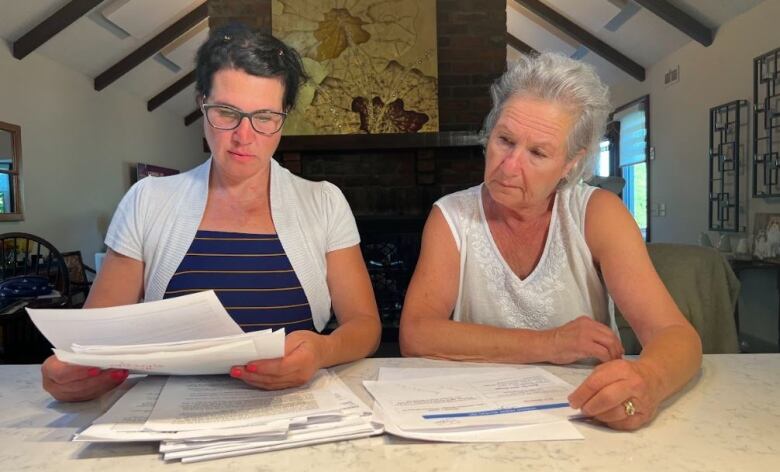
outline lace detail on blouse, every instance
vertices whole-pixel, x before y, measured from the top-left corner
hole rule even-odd
[[[569,195],[562,192],[557,193],[549,229],[542,255],[537,265],[525,279],[521,279],[513,272],[500,253],[490,232],[482,207],[481,185],[449,196],[437,202],[452,229],[460,250],[461,281],[459,295],[454,314],[455,320],[509,328],[544,329],[559,326],[583,314],[600,319],[608,318],[602,303],[606,301],[603,285],[593,283],[595,271],[582,235],[573,233],[582,231],[577,221],[585,221],[570,212],[584,212],[587,198],[581,208],[570,208]]]

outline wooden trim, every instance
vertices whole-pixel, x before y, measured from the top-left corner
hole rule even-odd
[[[33,28],[13,43],[13,56],[18,59],[22,59],[88,12],[100,4],[103,0],[72,0],[42,22]]]
[[[710,46],[714,39],[714,31],[666,0],[634,0],[640,5],[688,36],[706,47]]]
[[[645,81],[645,68],[596,37],[581,27],[538,0],[513,0],[517,3],[579,42],[585,47],[599,55],[639,81]]]
[[[481,146],[478,133],[464,131],[452,131],[448,132],[424,133],[363,134],[335,135],[282,136],[277,152],[325,151],[338,151],[361,150],[435,148],[458,147],[474,147]]]
[[[511,47],[520,52],[527,55],[537,55],[538,51],[509,32],[507,32],[506,35],[507,44]]]
[[[203,2],[202,4],[157,35],[124,58],[96,77],[94,81],[94,86],[95,90],[100,91],[115,81],[141,63],[156,53],[161,49],[208,17],[208,7],[207,2]]]
[[[185,126],[189,126],[203,116],[201,111],[202,110],[198,108],[187,115],[185,116],[184,121]]]
[[[150,99],[147,104],[147,110],[151,112],[152,111],[177,94],[186,88],[191,84],[195,82],[196,75],[194,70],[193,70],[159,93]]]

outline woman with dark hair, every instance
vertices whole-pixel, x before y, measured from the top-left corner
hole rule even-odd
[[[425,226],[420,257],[407,293],[400,324],[400,343],[403,355],[490,362],[527,363],[548,362],[560,364],[595,358],[603,363],[569,396],[571,406],[615,429],[633,430],[651,421],[662,401],[683,387],[701,366],[701,338],[680,311],[654,269],[638,227],[620,199],[610,193],[584,184],[592,171],[610,107],[608,90],[590,66],[558,54],[547,53],[522,57],[492,86],[493,107],[484,122],[485,161],[484,184],[446,196],[436,202]],[[608,292],[640,339],[644,350],[637,361],[626,360],[609,309]]]
[[[369,277],[359,249],[359,237],[353,215],[341,191],[328,182],[312,182],[296,177],[273,160],[286,114],[292,109],[300,83],[305,79],[301,60],[297,52],[271,36],[254,33],[244,26],[234,24],[215,30],[197,52],[196,85],[198,103],[204,115],[204,132],[213,155],[206,163],[176,176],[143,179],[134,185],[119,204],[107,234],[108,253],[84,307],[92,308],[130,304],[142,299],[148,302],[213,288],[232,318],[246,331],[284,327],[287,332],[284,358],[254,361],[231,369],[230,375],[262,389],[280,389],[305,384],[318,369],[366,357],[376,349],[381,329]],[[127,376],[127,371],[67,365],[52,355],[42,366],[44,388],[59,400],[74,401],[92,399],[122,382]],[[328,335],[319,334],[329,320],[332,307],[338,320],[338,328]]]

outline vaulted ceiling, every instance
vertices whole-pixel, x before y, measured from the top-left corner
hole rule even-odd
[[[94,79],[95,90],[118,87],[146,101],[150,113],[160,107],[179,115],[189,124],[200,116],[194,111],[193,59],[196,48],[208,35],[207,4],[204,0],[1,0],[0,37],[7,41],[17,59],[22,60],[30,53],[36,52]],[[720,25],[758,4],[764,0],[507,0],[507,60],[511,62],[520,51],[558,51],[593,64],[606,82],[612,84],[628,80],[644,80],[645,68],[691,41],[698,41],[704,48],[717,38],[717,30]]]

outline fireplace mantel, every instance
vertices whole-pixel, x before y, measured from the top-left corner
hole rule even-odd
[[[472,131],[445,131],[447,132],[394,134],[362,134],[340,135],[294,136],[283,136],[277,151],[283,153],[313,151],[346,151],[369,150],[415,149],[436,148],[469,147],[480,146],[479,134]]]

